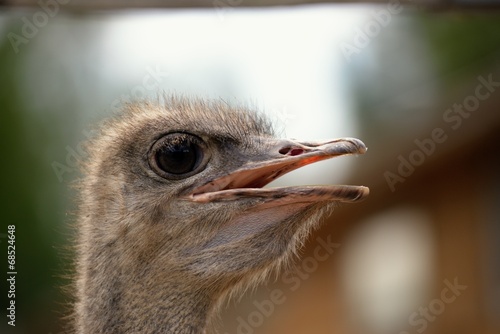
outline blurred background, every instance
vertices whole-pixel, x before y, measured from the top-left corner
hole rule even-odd
[[[75,194],[70,185],[79,177],[78,165],[86,156],[81,146],[97,122],[118,112],[124,103],[171,94],[223,99],[231,103],[243,103],[266,112],[274,121],[280,135],[300,139],[321,139],[350,136],[362,139],[370,149],[363,157],[344,157],[302,169],[279,179],[279,184],[310,184],[323,183],[364,184],[372,189],[369,198],[361,204],[340,206],[311,237],[295,270],[281,274],[275,281],[247,295],[239,302],[229,302],[213,332],[224,334],[310,333],[317,334],[500,333],[500,173],[500,13],[494,1],[416,1],[402,6],[398,1],[356,4],[311,4],[273,6],[252,0],[195,1],[191,3],[146,1],[134,3],[29,0],[0,2],[0,49],[1,207],[0,244],[2,263],[0,333],[62,333],[69,298],[62,293],[69,262]],[[7,225],[16,226],[16,327],[7,325]],[[276,290],[283,296],[274,300]]]

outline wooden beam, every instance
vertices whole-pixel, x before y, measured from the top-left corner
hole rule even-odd
[[[500,2],[488,0],[192,0],[188,1],[178,0],[171,0],[167,1],[157,0],[145,0],[141,1],[131,0],[0,0],[0,6],[13,8],[20,7],[40,7],[40,4],[52,4],[56,2],[63,8],[67,10],[102,10],[125,9],[156,8],[182,8],[241,7],[259,7],[282,6],[304,5],[311,4],[358,4],[362,3],[367,4],[378,4],[382,5],[394,2],[409,6],[433,9],[479,9],[483,8],[492,9],[500,9]]]

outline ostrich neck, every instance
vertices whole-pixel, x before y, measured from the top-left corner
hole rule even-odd
[[[121,257],[122,253],[116,243],[112,245],[106,244],[101,247],[92,247],[85,256],[80,256],[79,271],[80,279],[78,283],[78,301],[76,306],[77,330],[78,334],[101,333],[113,334],[124,333],[139,333],[204,334],[212,303],[212,299],[201,291],[195,291],[182,280],[182,276],[169,272],[168,268],[162,268],[143,266],[131,264]]]

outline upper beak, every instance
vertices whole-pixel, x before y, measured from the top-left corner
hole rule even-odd
[[[369,189],[362,186],[346,186],[342,185],[324,186],[305,186],[261,189],[266,185],[284,174],[309,164],[342,155],[357,154],[364,154],[367,149],[363,142],[354,138],[346,138],[336,139],[325,142],[298,142],[287,140],[265,139],[259,138],[266,150],[257,161],[249,162],[233,172],[212,180],[194,189],[187,198],[197,202],[231,201],[243,197],[257,197],[262,198],[266,201],[276,201],[289,203],[304,202],[335,201],[352,202],[360,200],[368,195]]]

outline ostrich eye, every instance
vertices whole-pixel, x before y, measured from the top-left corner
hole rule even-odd
[[[155,171],[162,177],[171,178],[187,177],[197,172],[204,158],[204,151],[205,147],[203,141],[199,138],[190,134],[180,133],[173,133],[165,136],[156,142],[153,147],[153,153],[150,159],[150,163]]]

